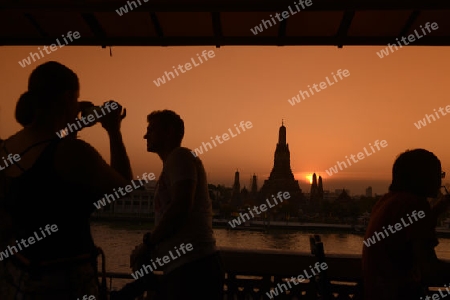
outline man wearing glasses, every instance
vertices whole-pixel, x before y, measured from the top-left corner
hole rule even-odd
[[[414,149],[402,153],[395,161],[392,173],[392,182],[389,188],[389,192],[380,199],[372,209],[371,216],[365,236],[365,240],[377,234],[379,239],[375,243],[369,244],[364,243],[362,258],[365,300],[423,299],[427,294],[427,288],[424,283],[432,274],[436,275],[444,271],[444,263],[438,260],[434,249],[438,243],[435,230],[438,215],[446,211],[450,203],[450,196],[446,195],[431,208],[428,198],[437,198],[440,194],[440,189],[446,172],[442,172],[440,160],[432,153],[423,149]],[[414,211],[423,212],[424,217],[406,226],[399,231],[380,238],[380,232],[385,232],[394,225],[399,223]]]

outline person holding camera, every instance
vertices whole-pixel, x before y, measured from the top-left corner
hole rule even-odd
[[[20,161],[0,172],[0,251],[19,248],[17,242],[28,238],[48,224],[55,224],[59,230],[10,255],[4,255],[0,262],[0,293],[4,300],[20,299],[49,300],[72,300],[85,295],[92,295],[97,299],[106,299],[105,293],[100,293],[97,269],[97,260],[98,250],[91,235],[89,219],[95,209],[94,202],[116,188],[128,185],[132,177],[130,162],[123,142],[120,128],[127,111],[116,103],[118,108],[102,116],[98,121],[106,131],[109,137],[111,154],[110,166],[91,145],[77,138],[76,131],[62,139],[55,134],[77,119],[80,110],[92,109],[93,104],[88,102],[78,102],[80,85],[77,75],[67,67],[57,62],[50,61],[40,65],[31,73],[28,83],[28,91],[21,95],[16,107],[16,119],[24,128],[2,142],[0,146],[0,156],[5,156],[11,153],[20,155]]]

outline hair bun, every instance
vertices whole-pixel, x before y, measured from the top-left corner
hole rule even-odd
[[[15,113],[15,117],[18,123],[25,127],[26,126],[32,123],[35,114],[36,104],[31,93],[27,91],[21,95],[16,105]]]

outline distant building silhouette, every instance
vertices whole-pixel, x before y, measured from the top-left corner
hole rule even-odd
[[[281,191],[290,193],[290,199],[286,201],[290,204],[290,207],[299,207],[305,204],[304,196],[297,180],[295,180],[290,164],[290,153],[288,144],[286,142],[286,128],[283,123],[279,129],[278,144],[277,142],[274,158],[274,165],[269,177],[264,183],[259,193],[258,200],[261,204],[266,201],[264,200]],[[297,212],[292,211],[291,214],[296,214]]]
[[[245,185],[241,190],[240,187],[240,175],[239,171],[235,171],[235,177],[230,198],[228,199],[230,206],[236,209],[241,209],[244,207],[252,207],[257,204],[257,198],[258,194],[257,187],[257,178],[255,174],[250,180],[251,190],[248,190]]]
[[[307,207],[307,210],[311,212],[320,212],[320,208],[322,203],[324,199],[324,192],[323,187],[322,178],[320,175],[318,182],[316,173],[313,173],[312,180],[311,188],[310,192],[309,199],[310,200]]]
[[[335,194],[340,195],[344,190],[349,196],[350,194],[350,190],[348,189],[335,189]]]
[[[253,207],[253,206],[258,204],[258,192],[257,181],[257,177],[254,173],[250,180],[251,186],[250,191],[247,192],[249,193],[244,193],[248,191],[247,190],[243,193],[240,194],[242,195],[244,204],[247,206]]]
[[[257,182],[257,176],[254,174],[252,178],[251,192],[251,196],[255,198],[256,199],[258,193]]]
[[[244,186],[240,193],[240,198],[243,206],[244,205],[248,205],[250,204],[248,200],[249,200],[250,193],[246,187],[247,186]]]
[[[323,177],[319,176],[318,187],[318,197],[321,202],[324,198],[324,191],[323,187],[322,178]]]
[[[233,185],[231,199],[230,205],[233,207],[240,207],[244,204],[243,203],[241,195],[240,182],[239,175],[239,171],[236,171],[235,174],[234,184]]]
[[[310,193],[310,199],[312,202],[317,200],[318,195],[318,191],[317,178],[315,172],[312,177],[312,181]]]
[[[131,217],[133,216],[153,219],[155,210],[154,203],[154,195],[156,187],[156,182],[153,181],[146,184],[137,188],[131,192],[104,207],[97,211],[96,211],[95,215],[100,216],[106,216],[108,215],[117,217],[126,216]],[[136,186],[140,184],[139,180],[133,180]]]
[[[372,197],[372,188],[370,185],[366,190],[366,194],[365,192],[366,197]]]
[[[344,204],[348,204],[352,202],[352,199],[346,189],[342,189],[341,191],[342,191],[339,195],[336,200],[337,203]]]

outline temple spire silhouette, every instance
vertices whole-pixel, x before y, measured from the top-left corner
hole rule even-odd
[[[232,191],[231,204],[231,205],[235,207],[240,206],[242,205],[242,201],[240,185],[240,179],[239,172],[240,171],[236,170],[235,175],[233,187]]]
[[[297,180],[295,180],[290,164],[290,153],[289,146],[287,142],[287,135],[286,128],[284,125],[284,119],[279,129],[278,138],[274,155],[274,164],[271,172],[269,178],[265,180],[259,194],[259,200],[262,204],[266,199],[272,195],[276,195],[280,191],[289,193],[291,197],[287,202],[289,202],[295,206],[298,206],[304,202],[304,196]]]
[[[311,188],[310,193],[310,200],[313,201],[317,200],[318,196],[318,191],[317,177],[315,173],[313,173],[312,180]]]
[[[323,200],[324,194],[322,179],[321,175],[320,177],[319,175],[318,184],[318,195],[320,200]]]
[[[257,194],[258,189],[257,186],[257,178],[256,174],[253,174],[251,188],[251,192],[253,196],[256,196]]]

